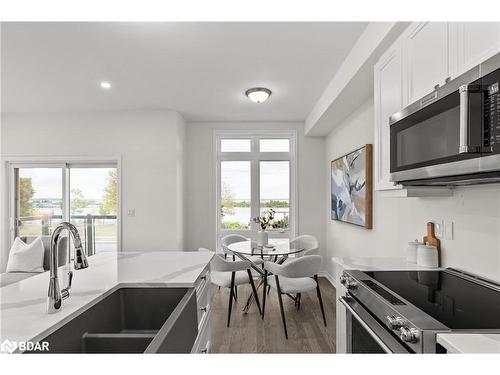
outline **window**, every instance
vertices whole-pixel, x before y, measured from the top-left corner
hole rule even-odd
[[[259,151],[262,152],[289,152],[290,144],[290,140],[288,139],[261,139],[259,142]]]
[[[290,161],[260,161],[260,216],[271,209],[275,210],[274,220],[272,224],[273,229],[277,229],[284,230],[288,229],[289,225],[290,191]]]
[[[221,152],[250,152],[251,150],[251,143],[250,139],[222,139],[221,142],[221,147],[220,145]]]
[[[15,168],[15,186],[16,230],[16,235],[22,237],[49,235],[56,226],[62,221],[63,181],[63,172],[62,168]]]
[[[217,204],[217,239],[231,233],[239,233],[250,237],[253,231],[258,230],[258,225],[253,222],[252,218],[262,215],[271,209],[276,212],[270,229],[270,237],[294,237],[296,209],[294,202],[295,192],[295,133],[291,132],[275,133],[260,132],[256,134],[218,131],[215,137],[216,141],[217,173]]]
[[[103,251],[117,251],[118,247],[118,172],[116,164],[100,165],[49,163],[42,166],[34,164],[11,165],[11,174],[13,178],[12,209],[14,220],[12,241],[16,236],[23,237],[50,236],[55,227],[62,221],[69,221],[77,227],[88,256]]]
[[[70,176],[69,180],[70,182],[70,197],[69,201],[70,207],[70,217],[71,223],[75,225],[81,234],[85,234],[85,238],[81,239],[86,243],[87,249],[89,254],[105,251],[117,251],[117,200],[118,196],[117,191],[118,183],[117,168],[76,167],[69,170]]]
[[[224,229],[246,229],[250,228],[251,214],[250,206],[251,202],[250,161],[221,161],[221,227]]]

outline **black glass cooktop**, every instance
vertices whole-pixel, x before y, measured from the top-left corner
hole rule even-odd
[[[445,271],[376,271],[364,273],[385,286],[401,297],[425,312],[451,329],[500,329],[500,292],[491,288],[481,285]]]

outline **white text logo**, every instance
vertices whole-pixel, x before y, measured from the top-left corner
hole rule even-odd
[[[22,341],[17,342],[6,339],[0,345],[0,352],[12,353],[19,349],[20,352],[31,351],[49,351],[49,343],[45,341],[40,342]]]

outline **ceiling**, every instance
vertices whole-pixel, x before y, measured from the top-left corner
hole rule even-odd
[[[37,112],[170,109],[178,111],[189,121],[237,120],[242,121],[271,121],[304,120],[366,26],[364,22],[290,23],[106,23],[2,23],[1,38],[1,95],[2,112]],[[245,89],[263,85],[274,92],[268,101],[258,105],[251,102],[244,95]],[[102,80],[111,81],[112,89],[104,92],[98,85]]]

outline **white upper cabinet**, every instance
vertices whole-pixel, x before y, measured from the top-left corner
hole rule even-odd
[[[500,51],[500,23],[496,22],[462,22],[460,23],[449,23],[449,41],[450,67],[452,76],[455,77],[463,73],[491,57]]]
[[[375,189],[380,190],[395,189],[394,184],[389,181],[390,155],[390,142],[389,117],[402,109],[402,55],[401,42],[398,40],[394,45],[389,48],[374,67],[374,78],[375,138],[374,146],[375,158],[374,172],[375,174]]]
[[[432,91],[437,84],[442,85],[449,76],[448,43],[448,23],[444,22],[421,22],[417,23],[413,23],[404,33],[402,37],[403,57],[404,61],[403,65],[405,81],[406,94],[404,98],[404,105],[409,104],[419,99]]]
[[[475,23],[415,22],[408,27],[391,47],[386,50],[374,67],[374,119],[375,127],[374,152],[375,190],[398,190],[394,196],[405,196],[442,195],[443,191],[424,189],[412,191],[395,186],[390,181],[390,135],[388,118],[408,105],[431,93],[436,85],[443,85],[448,78],[452,79],[500,52],[500,23]]]

